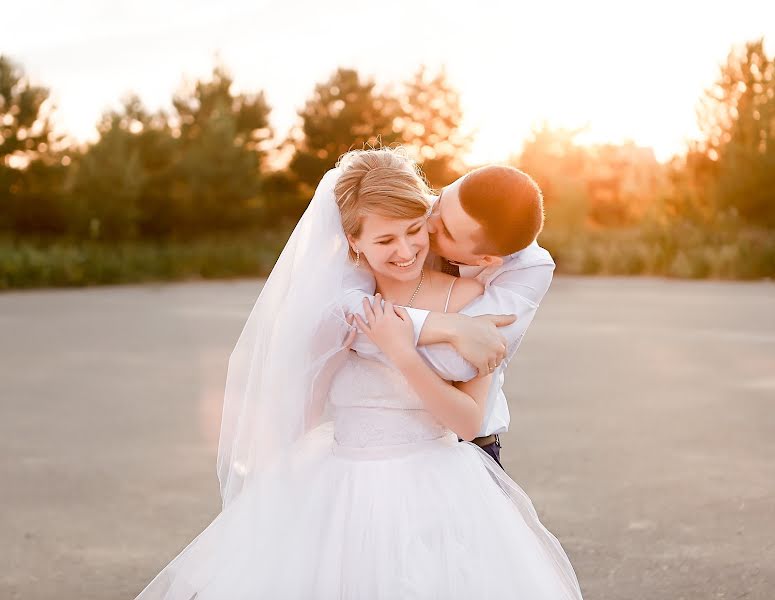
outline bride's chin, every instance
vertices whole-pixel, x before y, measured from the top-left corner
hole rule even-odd
[[[411,267],[403,268],[393,264],[392,263],[384,264],[381,270],[382,274],[393,279],[403,281],[413,280],[420,276],[421,267],[418,256],[418,261],[414,263]]]

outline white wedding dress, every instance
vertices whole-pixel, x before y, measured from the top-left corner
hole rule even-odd
[[[527,496],[486,453],[471,443],[462,443],[430,415],[398,370],[351,354],[333,379],[328,400],[332,420],[307,434],[294,448],[292,466],[268,471],[254,481],[137,597],[141,600],[335,600],[377,600],[507,598],[526,600],[565,600],[582,598],[573,568],[556,538],[542,526]]]

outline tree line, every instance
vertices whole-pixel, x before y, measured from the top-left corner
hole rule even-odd
[[[581,131],[553,129],[545,125],[537,126],[513,162],[535,177],[544,191],[547,207],[547,225],[543,239],[565,270],[576,273],[647,274],[701,277],[744,278],[775,277],[775,59],[766,53],[763,38],[731,49],[714,82],[700,94],[696,110],[701,138],[689,144],[687,151],[659,164],[651,151],[631,143],[584,146],[576,141]]]
[[[181,87],[172,98],[172,111],[149,111],[135,94],[124,98],[119,109],[104,113],[97,124],[98,140],[82,149],[53,132],[47,89],[30,84],[19,65],[0,55],[0,229],[15,236],[65,236],[76,239],[185,239],[213,232],[279,227],[299,218],[318,181],[344,151],[368,144],[403,144],[421,161],[428,177],[438,185],[452,181],[462,170],[460,159],[471,141],[460,129],[461,112],[459,98],[443,71],[433,74],[422,68],[395,90],[378,90],[375,82],[350,69],[339,68],[327,81],[317,84],[299,114],[299,125],[278,144],[270,123],[271,110],[264,93],[235,93],[231,75],[223,65],[217,65],[209,77]],[[271,169],[268,160],[278,154],[291,155],[285,168]]]
[[[108,111],[98,119],[98,140],[82,147],[53,131],[48,89],[31,83],[18,63],[0,55],[0,239],[12,240],[12,262],[19,273],[18,240],[116,243],[136,241],[187,243],[220,233],[232,236],[288,232],[305,208],[320,177],[342,153],[365,144],[402,145],[419,161],[427,177],[437,188],[453,180],[471,166],[463,163],[472,136],[463,130],[460,97],[443,72],[420,68],[405,81],[381,87],[355,70],[340,68],[312,88],[293,129],[281,139],[271,127],[271,108],[263,92],[237,92],[227,68],[217,64],[210,76],[181,86],[173,96],[170,110],[150,111],[135,94],[124,98],[119,109]],[[542,240],[558,258],[560,270],[583,273],[647,273],[686,276],[754,277],[775,276],[775,62],[759,39],[732,49],[714,84],[698,98],[698,120],[703,136],[666,164],[658,162],[651,150],[631,143],[584,145],[576,141],[580,133],[539,124],[525,142],[516,141],[511,163],[535,176],[545,193],[548,221]]]

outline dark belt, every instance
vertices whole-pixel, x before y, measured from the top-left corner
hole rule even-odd
[[[488,436],[474,438],[471,442],[481,447],[490,445],[499,441],[497,434],[493,434]]]

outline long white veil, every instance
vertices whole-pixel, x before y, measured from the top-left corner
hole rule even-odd
[[[294,443],[309,430],[322,423],[324,414],[316,403],[324,400],[326,390],[315,383],[328,378],[319,376],[330,371],[331,361],[343,348],[343,342],[351,328],[345,319],[342,301],[343,292],[349,287],[373,284],[373,279],[364,269],[356,269],[348,257],[348,247],[333,189],[342,170],[336,167],[324,175],[309,205],[293,232],[275,265],[252,310],[229,360],[217,460],[223,509],[216,519],[149,583],[135,600],[191,600],[224,567],[226,558],[218,553],[225,545],[234,544],[234,536],[239,534],[241,524],[224,518],[245,490],[273,468],[287,471]]]
[[[312,386],[325,364],[341,347],[349,328],[340,301],[345,287],[361,276],[348,257],[348,246],[334,194],[334,187],[341,171],[336,167],[324,175],[309,205],[288,241],[257,300],[229,360],[217,461],[223,507],[228,506],[264,467],[280,459],[303,433],[318,424],[319,412],[313,405]]]

